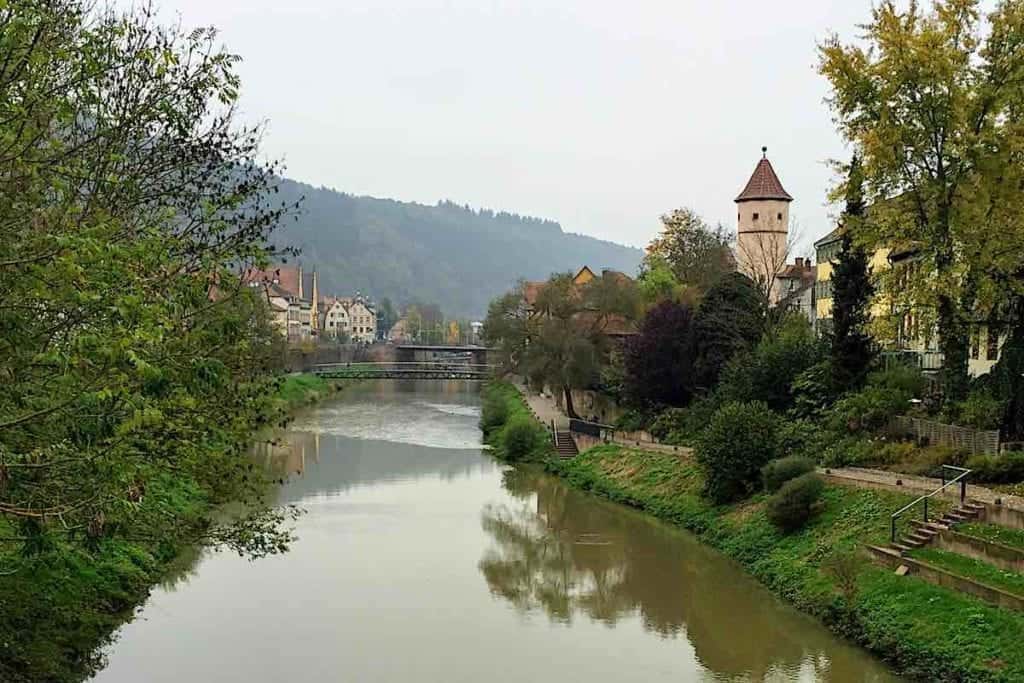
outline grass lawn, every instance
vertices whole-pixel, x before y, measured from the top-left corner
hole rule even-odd
[[[826,568],[831,556],[858,548],[863,543],[888,543],[890,513],[913,498],[900,493],[831,485],[825,486],[820,513],[803,529],[790,535],[781,534],[769,523],[764,512],[764,494],[731,506],[712,506],[700,497],[703,478],[698,465],[672,455],[638,451],[607,444],[590,450],[570,461],[549,463],[549,468],[576,486],[635,507],[696,533],[701,539],[741,562],[760,581],[799,607],[819,617],[835,631],[868,647],[907,675],[921,680],[1024,681],[1024,614],[996,608],[981,601],[910,577],[899,577],[864,560],[857,574],[855,595],[849,603]]]
[[[979,523],[969,523],[956,526],[955,531],[959,533],[1024,551],[1024,530],[1007,528],[993,524]]]
[[[947,570],[951,572],[1006,591],[1017,595],[1024,596],[1024,575],[1016,572],[1001,569],[982,560],[968,557],[948,551],[934,548],[920,548],[911,552],[910,556]]]

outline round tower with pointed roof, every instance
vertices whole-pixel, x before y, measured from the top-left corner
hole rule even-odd
[[[786,192],[766,155],[767,147],[762,147],[762,157],[745,187],[735,200],[737,207],[737,262],[739,270],[758,282],[772,281],[779,271],[784,267],[788,249],[789,205],[794,199]]]

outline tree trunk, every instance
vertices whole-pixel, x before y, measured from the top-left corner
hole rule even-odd
[[[957,313],[955,302],[949,296],[939,295],[937,308],[938,320],[939,346],[944,356],[943,402],[947,405],[961,401],[967,397],[969,380],[968,375],[969,337],[967,329]]]
[[[1024,303],[1018,303],[1012,324],[1002,350],[999,362],[994,371],[999,379],[1001,393],[1008,398],[1001,426],[1002,436],[1005,441],[1024,441],[1024,320],[1021,316],[1024,312]]]
[[[565,406],[567,414],[570,418],[576,419],[580,419],[574,408],[570,387],[566,384],[563,384],[563,389],[565,400]]]

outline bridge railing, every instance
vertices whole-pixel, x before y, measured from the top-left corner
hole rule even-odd
[[[456,361],[431,361],[427,362],[354,362],[319,364],[314,366],[314,371],[327,371],[345,369],[357,370],[361,369],[372,370],[443,370],[450,369],[454,371],[474,371],[487,372],[498,368],[498,365],[488,364],[469,363]]]

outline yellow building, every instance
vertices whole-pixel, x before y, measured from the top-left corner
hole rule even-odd
[[[898,302],[893,289],[888,290],[879,275],[889,269],[903,269],[907,273],[885,280],[890,288],[898,288],[902,278],[909,275],[919,257],[914,249],[894,250],[884,248],[874,251],[868,265],[878,285],[871,306],[872,334],[885,352],[905,355],[925,370],[939,370],[943,365],[944,359],[938,347],[938,334],[929,316],[923,315],[921,310]],[[822,332],[831,332],[833,302],[832,273],[842,247],[841,227],[835,229],[814,243],[816,259],[815,303],[818,329]],[[989,372],[996,363],[1006,335],[982,322],[972,325],[968,371],[973,377]]]

